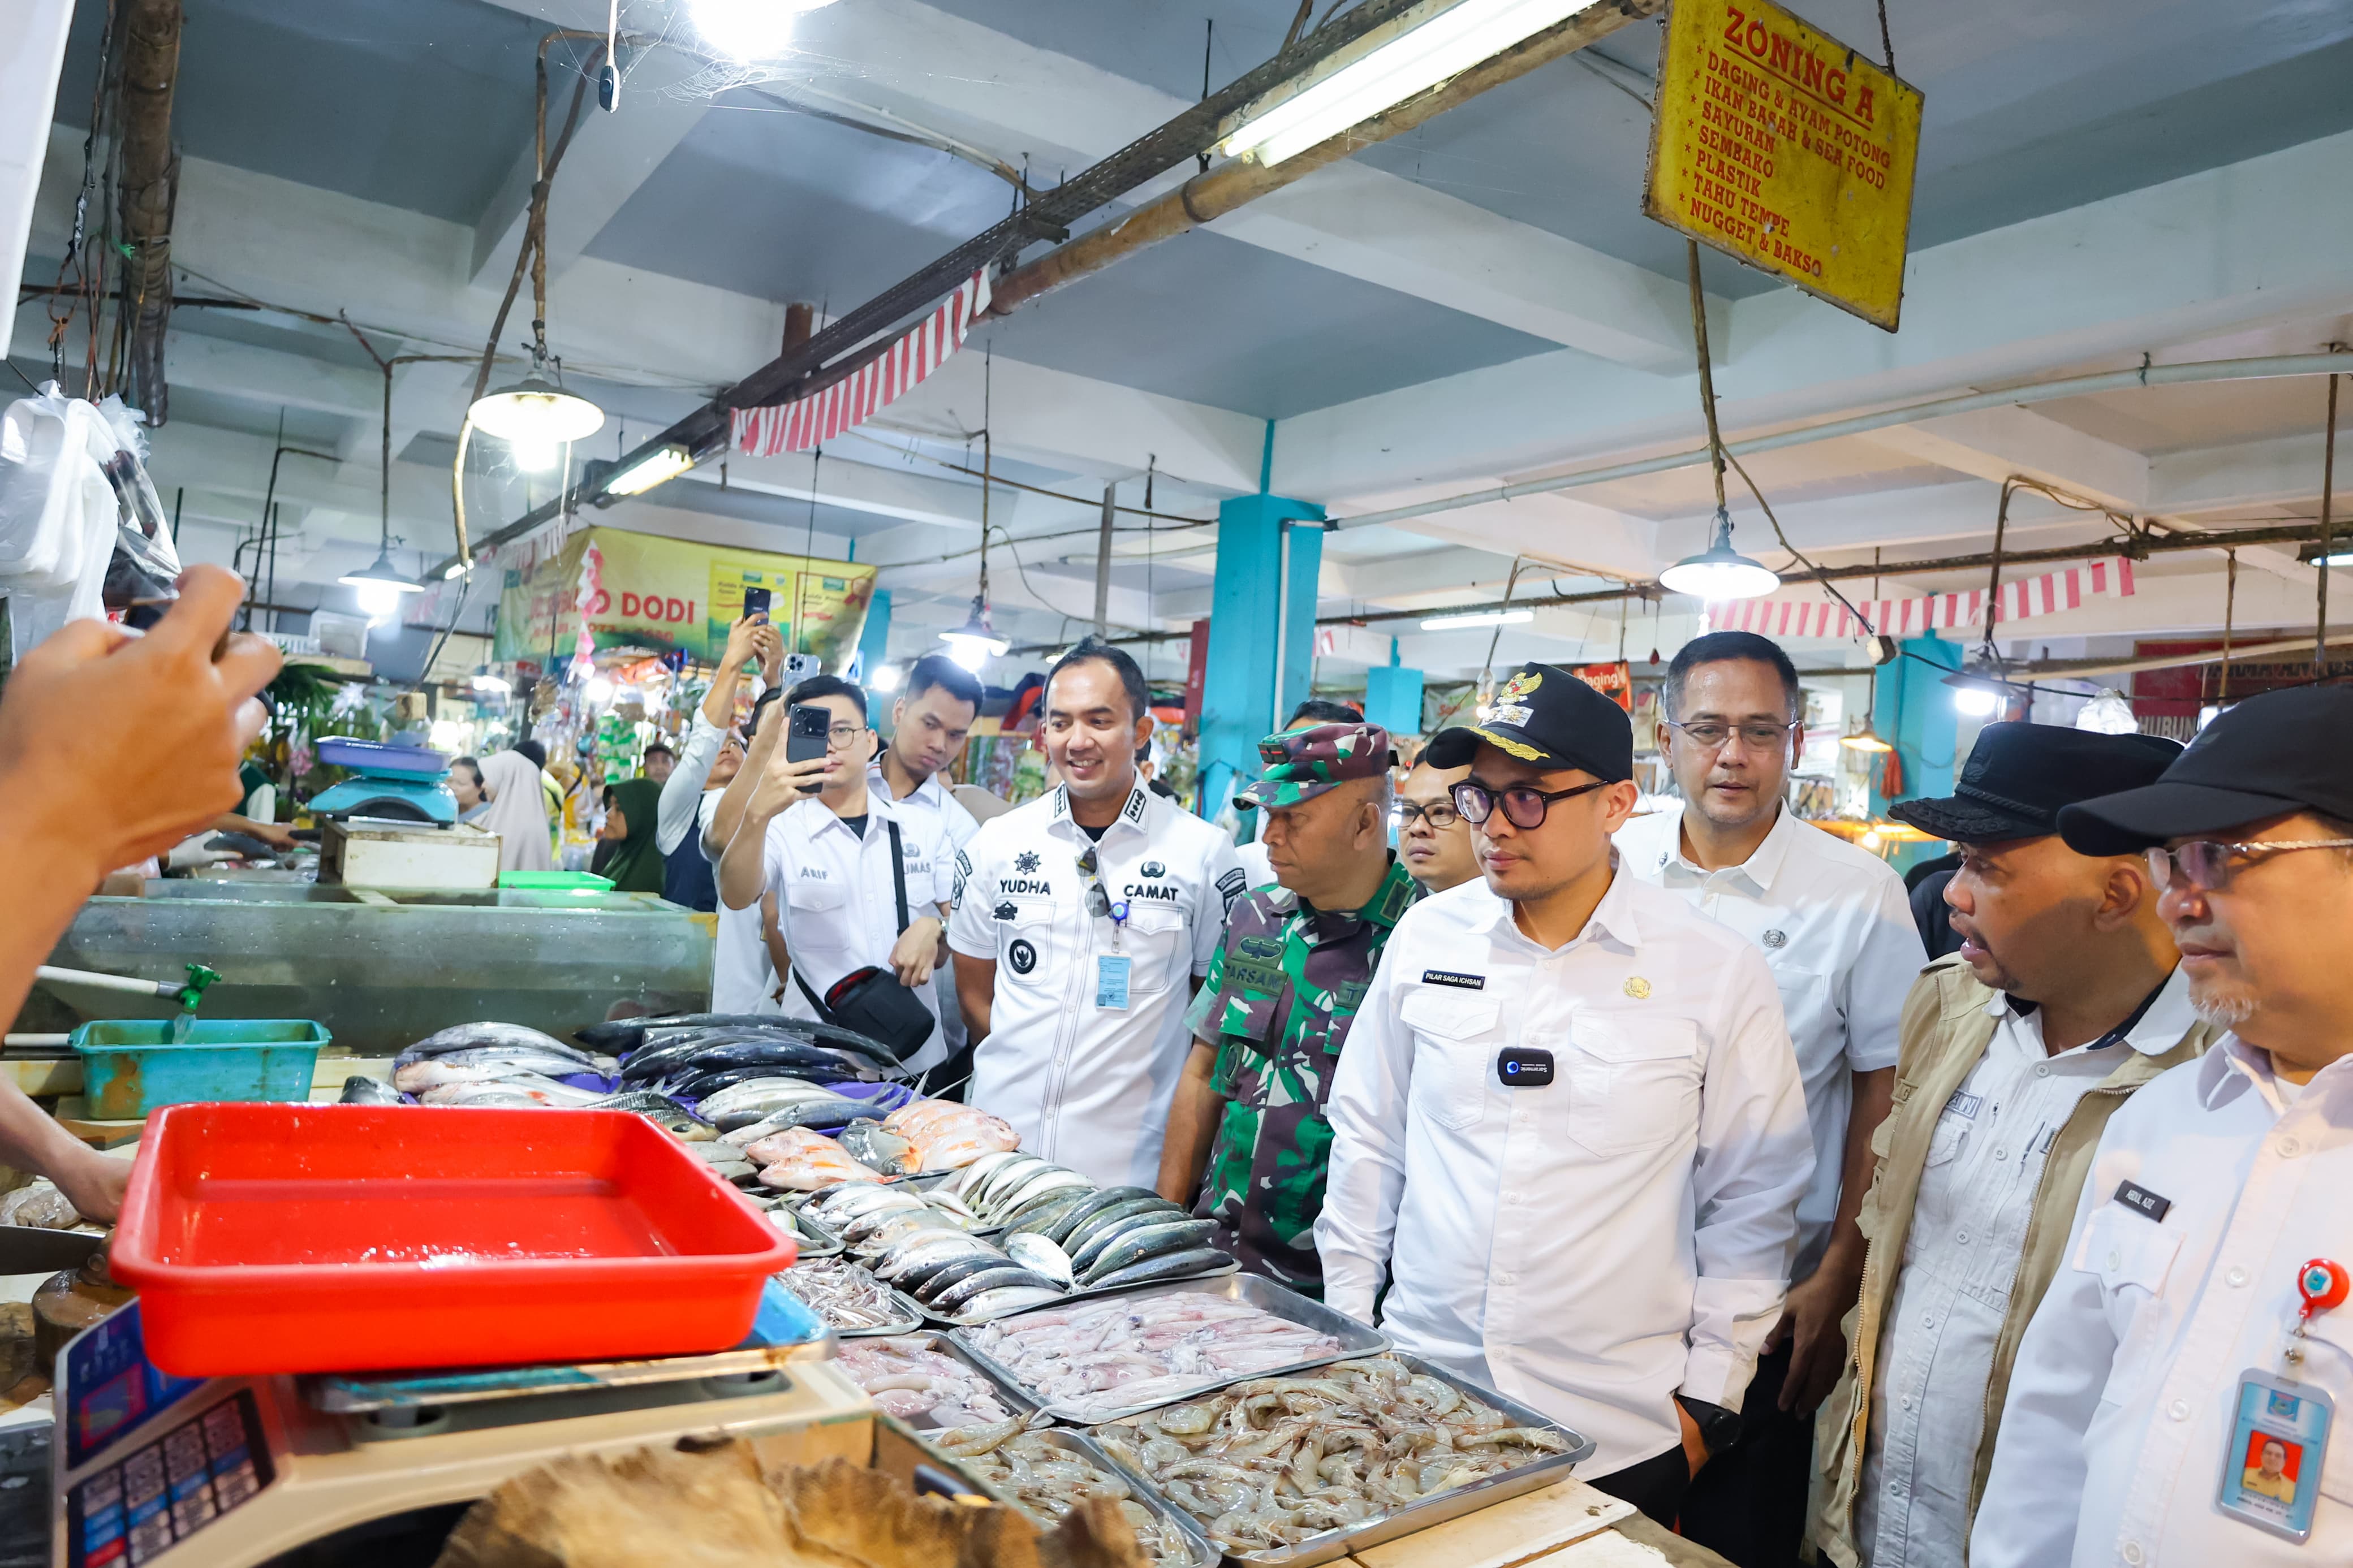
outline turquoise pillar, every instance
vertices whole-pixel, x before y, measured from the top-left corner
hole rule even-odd
[[[885,660],[892,617],[892,592],[886,589],[877,589],[872,594],[857,647],[857,658],[860,683],[871,683],[875,672]]]
[[[1367,670],[1365,710],[1367,721],[1387,729],[1393,736],[1416,734],[1420,731],[1424,691],[1424,673],[1420,669],[1392,665],[1387,668],[1374,668]]]
[[[1319,506],[1267,493],[1274,435],[1269,421],[1260,493],[1221,503],[1199,744],[1201,815],[1216,816],[1236,788],[1259,772],[1257,745],[1309,691],[1324,512]]]
[[[1958,721],[1953,689],[1942,683],[1944,676],[1962,666],[1962,647],[1930,635],[1903,642],[1904,656],[1880,671],[1873,725],[1896,746],[1903,771],[1901,799],[1950,796],[1954,785]],[[1898,849],[1893,862],[1900,870],[1934,849],[1934,846],[1906,845]],[[1874,790],[1872,805],[1874,816],[1883,816],[1891,799]]]

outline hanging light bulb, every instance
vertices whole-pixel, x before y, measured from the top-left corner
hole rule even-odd
[[[976,595],[966,620],[962,626],[939,633],[940,639],[947,644],[950,657],[961,667],[976,674],[984,668],[988,658],[1004,655],[1010,642],[996,632],[990,622],[987,606],[983,595]]]
[[[544,473],[555,468],[560,460],[562,447],[561,443],[527,438],[515,438],[509,441],[510,455],[517,468],[527,473]]]
[[[704,42],[722,54],[744,64],[776,58],[788,52],[798,16],[828,4],[830,0],[692,0],[690,11],[694,28]]]
[[[369,566],[343,574],[338,582],[354,589],[360,607],[372,620],[384,620],[396,612],[405,595],[422,592],[422,584],[402,574],[390,560],[387,546]]]
[[[1891,743],[1877,735],[1870,721],[1866,720],[1862,727],[1852,733],[1841,737],[1841,745],[1865,753],[1886,753],[1894,750]]]
[[[606,416],[595,403],[562,388],[552,363],[535,345],[532,368],[522,380],[486,394],[470,405],[468,417],[475,426],[516,447],[516,461],[524,467],[526,450],[542,468],[554,466],[559,446],[582,440],[600,430]]]
[[[1733,550],[1732,525],[1727,510],[1718,508],[1710,549],[1673,563],[1660,574],[1660,584],[1670,591],[1694,595],[1710,603],[1765,596],[1781,585],[1778,575],[1761,563]]]

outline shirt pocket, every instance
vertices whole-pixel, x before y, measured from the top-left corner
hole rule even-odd
[[[1948,1110],[1939,1117],[1933,1130],[1926,1159],[1926,1167],[1936,1168],[1948,1163],[1961,1152],[1973,1123],[1967,1118]]]
[[[1615,1155],[1654,1150],[1697,1131],[1700,1076],[1698,1027],[1689,1019],[1664,1017],[1636,1021],[1585,1014],[1571,1021],[1567,1127],[1571,1139],[1596,1154]]]
[[[1829,974],[1819,970],[1774,964],[1771,969],[1784,1013],[1786,1028],[1800,1056],[1800,1071],[1806,1071],[1811,1066],[1802,1058],[1810,1042],[1823,1038],[1833,1014]]]
[[[1131,957],[1130,991],[1135,996],[1155,995],[1171,988],[1178,974],[1189,973],[1186,921],[1180,911],[1155,906],[1134,907],[1120,934],[1118,950]]]
[[[1448,1131],[1463,1131],[1479,1121],[1486,1110],[1488,1075],[1503,1039],[1496,1000],[1440,986],[1411,990],[1399,1005],[1399,1018],[1415,1035],[1410,1097],[1411,1107]]]
[[[2100,1397],[2103,1403],[2120,1404],[2131,1399],[2151,1358],[2148,1342],[2156,1333],[2158,1314],[2156,1310],[2181,1243],[2181,1235],[2137,1213],[2112,1203],[2094,1208],[2087,1218],[2072,1262],[2074,1268],[2096,1278],[2117,1348]]]
[[[819,955],[848,960],[854,955],[857,942],[849,927],[848,889],[838,882],[801,878],[791,882],[785,891],[782,931],[787,950],[801,950],[812,957]]]
[[[997,933],[998,983],[1030,991],[1041,990],[1056,983],[1055,911],[1052,903],[1040,900],[1007,900],[992,914]]]

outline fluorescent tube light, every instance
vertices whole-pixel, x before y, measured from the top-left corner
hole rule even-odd
[[[1525,609],[1476,612],[1432,616],[1420,621],[1420,628],[1426,632],[1472,627],[1523,624],[1533,620],[1533,611]]]
[[[602,487],[606,494],[616,496],[635,496],[655,488],[691,468],[694,460],[687,447],[678,443],[668,443],[632,464],[613,473],[606,479]]]

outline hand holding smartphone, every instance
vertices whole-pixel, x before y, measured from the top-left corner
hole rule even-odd
[[[794,704],[788,711],[786,742],[786,760],[788,764],[812,760],[822,761],[827,756],[832,715],[828,709],[813,704]],[[803,794],[815,795],[822,788],[821,783],[811,783],[798,786]]]

